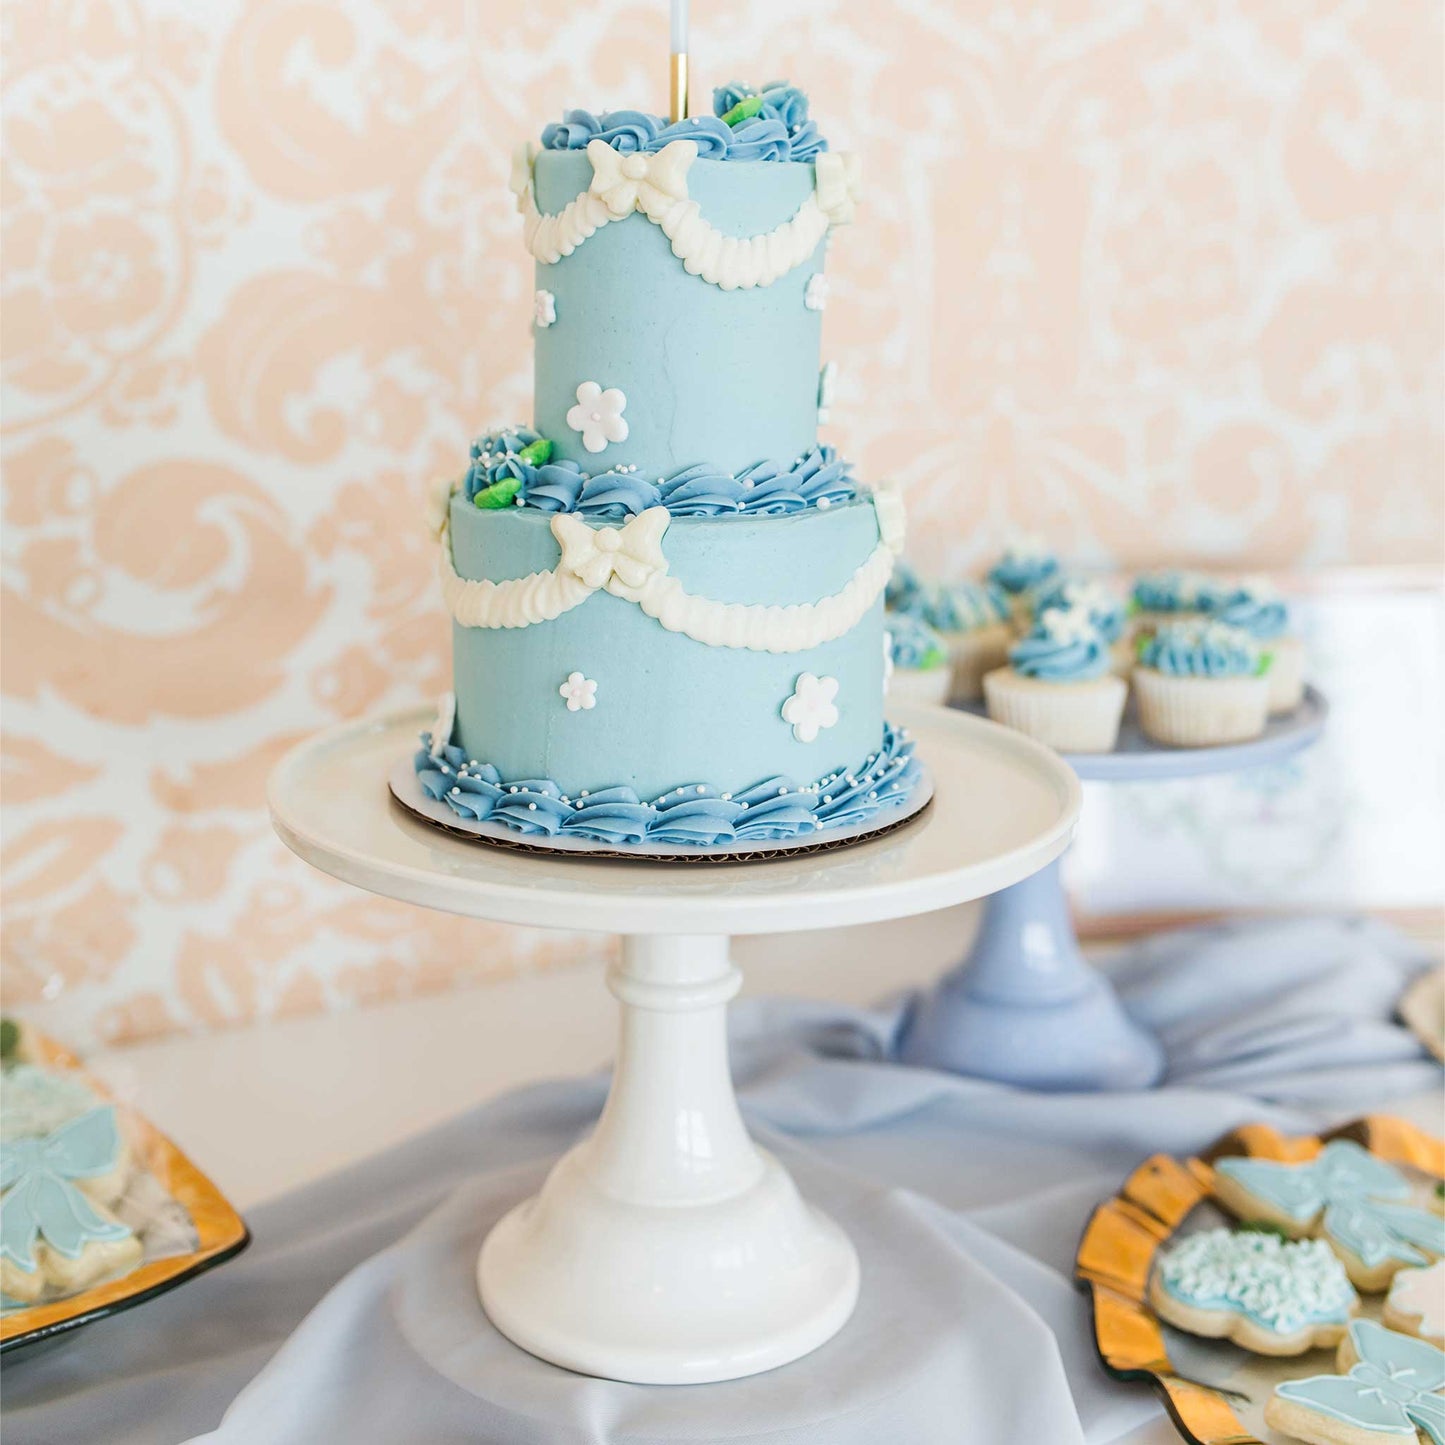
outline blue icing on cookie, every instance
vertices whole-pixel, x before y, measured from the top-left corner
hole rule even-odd
[[[106,1105],[79,1116],[41,1138],[24,1138],[0,1144],[0,1255],[28,1274],[37,1269],[36,1247],[40,1238],[68,1259],[77,1259],[88,1244],[126,1239],[132,1233],[125,1225],[103,1218],[73,1181],[102,1177],[117,1166],[121,1144],[113,1107]]]
[[[1190,1235],[1160,1259],[1159,1278],[1167,1293],[1190,1308],[1236,1313],[1279,1335],[1291,1335],[1308,1326],[1345,1323],[1358,1298],[1339,1259],[1322,1240],[1284,1241],[1270,1234],[1216,1229]]]
[[[1358,1360],[1345,1375],[1321,1375],[1277,1385],[1275,1396],[1350,1426],[1412,1441],[1422,1429],[1433,1445],[1445,1445],[1445,1399],[1437,1393],[1445,1384],[1445,1352],[1422,1340],[1391,1331],[1371,1320],[1355,1320],[1348,1326],[1348,1338]]]
[[[1397,1169],[1350,1140],[1334,1140],[1314,1160],[1297,1164],[1233,1157],[1217,1160],[1216,1170],[1301,1227],[1309,1226],[1322,1212],[1324,1234],[1359,1257],[1368,1268],[1392,1260],[1419,1265],[1445,1253],[1445,1218],[1401,1202],[1409,1198],[1409,1184]]]

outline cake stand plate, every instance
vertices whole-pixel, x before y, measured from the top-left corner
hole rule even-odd
[[[516,924],[623,933],[623,949],[607,980],[621,1007],[620,1045],[608,1099],[594,1133],[557,1162],[537,1196],[518,1205],[488,1235],[477,1267],[482,1304],[497,1327],[525,1350],[576,1371],[640,1383],[689,1383],[737,1378],[785,1364],[820,1345],[846,1323],[858,1294],[857,1256],[843,1231],[802,1199],[782,1165],[752,1143],[740,1118],[728,1068],[724,1009],[741,982],[729,956],[728,935],[851,925],[932,911],[1010,886],[1057,859],[1072,837],[1082,798],[1077,778],[1056,754],[1015,733],[961,714],[926,708],[898,710],[935,782],[933,805],[895,831],[839,850],[689,870],[637,860],[594,860],[481,848],[412,817],[391,802],[384,779],[430,717],[420,710],[337,727],[294,748],[274,770],[267,793],[274,825],[285,843],[312,864],[362,888],[424,906]]]
[[[721,861],[757,862],[802,853],[818,853],[893,831],[926,809],[933,796],[933,783],[925,768],[903,802],[888,808],[861,823],[819,831],[790,840],[742,840],[723,847],[689,847],[659,843],[611,844],[573,835],[525,836],[499,822],[463,818],[426,792],[418,780],[411,755],[397,760],[388,777],[389,790],[398,804],[417,817],[460,838],[486,845],[525,852],[597,859],[620,858],[667,863],[701,863]]]
[[[1057,860],[1028,878],[990,897],[969,957],[915,1004],[900,1036],[900,1057],[907,1062],[1044,1090],[1140,1089],[1159,1082],[1165,1059],[1159,1041],[1128,1017],[1108,981],[1085,961],[1073,928]],[[1263,736],[1251,742],[1213,748],[1171,748],[1151,743],[1127,715],[1115,752],[1067,755],[1068,762],[1084,781],[1153,782],[1225,773],[1281,762],[1317,741],[1329,713],[1325,697],[1310,687],[1298,709],[1269,723]]]

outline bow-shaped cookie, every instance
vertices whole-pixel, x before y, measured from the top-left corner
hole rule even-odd
[[[629,601],[636,601],[652,579],[667,572],[668,564],[660,545],[671,518],[666,508],[658,506],[646,510],[619,528],[606,527],[594,529],[574,514],[557,514],[550,525],[562,552],[559,571],[572,574],[590,589],[601,589]]]
[[[656,153],[621,153],[603,141],[595,139],[587,144],[587,155],[593,166],[593,177],[588,190],[601,199],[612,217],[621,219],[635,209],[651,216],[664,214],[674,202],[688,199],[687,172],[697,155],[697,144],[688,140],[673,141]]]
[[[13,1140],[0,1144],[0,1188],[6,1192],[0,1202],[0,1256],[28,1273],[36,1269],[36,1241],[42,1236],[53,1248],[73,1260],[87,1243],[127,1238],[131,1230],[100,1215],[73,1181],[100,1178],[115,1168],[121,1149],[113,1108],[106,1106],[89,1112],[60,1126],[45,1138]]]

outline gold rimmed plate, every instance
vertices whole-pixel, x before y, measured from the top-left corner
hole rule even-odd
[[[212,1182],[170,1140],[134,1109],[115,1105],[137,1173],[164,1193],[167,1210],[177,1205],[189,1222],[189,1248],[153,1254],[149,1248],[138,1265],[124,1273],[102,1280],[77,1293],[6,1310],[0,1317],[0,1351],[6,1352],[28,1346],[143,1303],[236,1256],[251,1240],[245,1222]],[[19,1035],[19,1051],[22,1061],[81,1081],[100,1103],[115,1104],[105,1087],[83,1069],[76,1058],[53,1041],[26,1026]]]
[[[1227,1341],[1195,1338],[1161,1321],[1148,1302],[1148,1285],[1157,1255],[1175,1239],[1199,1229],[1238,1223],[1212,1200],[1215,1159],[1243,1155],[1288,1163],[1311,1160],[1331,1139],[1349,1139],[1403,1170],[1420,1202],[1438,1204],[1445,1171],[1445,1144],[1402,1118],[1374,1114],[1320,1135],[1290,1137],[1264,1125],[1247,1125],[1228,1133],[1201,1155],[1182,1160],[1159,1154],[1140,1164],[1115,1196],[1097,1207],[1085,1229],[1075,1260],[1075,1278],[1091,1299],[1094,1343],[1104,1369],[1117,1380],[1149,1382],[1158,1393],[1181,1436],[1194,1445],[1262,1445],[1280,1438],[1265,1429],[1262,1410],[1277,1383],[1332,1370],[1333,1351],[1316,1350],[1290,1359],[1256,1356]],[[1378,1319],[1383,1295],[1362,1295],[1362,1315]]]

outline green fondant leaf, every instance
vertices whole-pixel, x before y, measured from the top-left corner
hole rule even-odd
[[[758,115],[764,106],[762,96],[751,96],[742,99],[721,116],[722,121],[731,127]]]
[[[501,509],[511,506],[521,487],[520,478],[508,477],[493,484],[477,494],[474,500],[477,507],[483,509]]]
[[[921,659],[920,666],[921,670],[932,670],[942,666],[948,662],[949,658],[947,652],[935,646],[930,646]]]
[[[14,1059],[18,1052],[20,1041],[20,1026],[11,1018],[0,1018],[0,1061],[8,1062]]]
[[[540,438],[522,449],[518,454],[519,460],[534,467],[539,467],[546,464],[550,459],[553,453],[554,445],[550,439]]]
[[[1261,653],[1255,669],[1255,676],[1261,676],[1267,674],[1272,665],[1274,656],[1273,652],[1267,651]]]
[[[1134,640],[1134,653],[1137,661],[1143,662],[1146,650],[1150,641],[1150,633],[1140,633]]]

